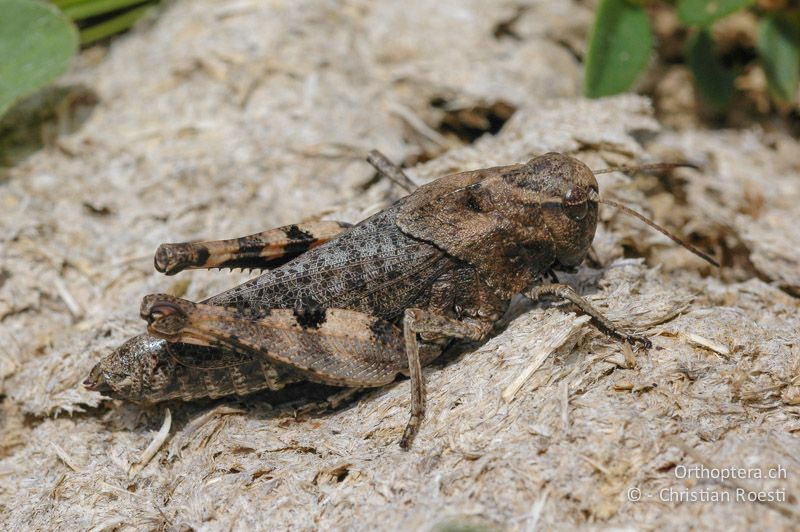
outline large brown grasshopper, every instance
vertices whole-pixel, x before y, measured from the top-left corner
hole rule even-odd
[[[164,294],[146,295],[140,308],[149,332],[132,338],[95,366],[85,383],[88,388],[134,402],[151,403],[177,398],[185,400],[280,389],[292,382],[307,381],[357,389],[387,385],[400,374],[411,376],[411,416],[400,443],[405,448],[411,443],[424,413],[425,395],[421,368],[436,358],[453,339],[483,340],[506,310],[512,297],[521,293],[535,299],[548,293],[573,302],[604,333],[627,342],[651,346],[647,338],[622,332],[569,286],[558,282],[555,271],[572,271],[585,260],[595,233],[599,202],[609,203],[643,219],[640,214],[600,197],[594,173],[578,159],[550,152],[528,162],[449,175],[421,187],[355,226],[325,221],[294,225],[232,240],[160,245],[155,256],[156,270],[171,275],[188,268],[248,267],[268,270],[260,276],[197,304]],[[410,179],[378,152],[371,152],[370,161],[382,173],[410,189]],[[713,259],[665,232],[672,238],[715,265]]]

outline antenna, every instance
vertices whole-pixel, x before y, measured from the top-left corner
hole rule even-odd
[[[367,156],[367,160],[382,176],[386,177],[405,190],[410,193],[414,192],[418,187],[405,173],[401,168],[390,161],[387,157],[377,150],[371,150]]]
[[[642,221],[652,228],[668,237],[675,242],[709,263],[719,269],[720,264],[714,259],[704,252],[694,246],[671,233],[643,215],[615,201],[606,199],[597,199],[598,202],[615,207],[621,211]]]
[[[634,210],[613,200],[605,199],[601,199],[596,193],[589,198],[601,203],[612,206],[623,212],[640,220],[652,228],[661,233],[715,267],[719,268],[720,264],[714,259],[704,252],[687,242],[678,237],[648,218]],[[619,171],[624,172],[639,171],[663,171],[670,170],[681,167],[693,168],[699,170],[698,166],[688,163],[655,163],[635,166],[622,166],[614,167],[593,171],[594,175]]]
[[[599,170],[593,170],[592,172],[596,175],[605,173],[609,173],[617,171],[622,172],[645,171],[665,171],[683,167],[699,170],[699,167],[690,163],[654,163],[635,166],[621,166],[611,167]]]

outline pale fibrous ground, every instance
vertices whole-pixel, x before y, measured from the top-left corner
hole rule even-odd
[[[84,125],[12,167],[0,184],[0,426],[0,519],[5,529],[177,530],[316,529],[432,529],[466,525],[497,530],[553,528],[793,529],[800,518],[800,231],[800,146],[791,136],[757,127],[737,130],[670,130],[655,120],[649,100],[632,94],[590,102],[580,97],[581,53],[593,14],[585,6],[559,0],[525,3],[505,1],[315,2],[186,0],[168,3],[162,14],[112,43],[107,54],[86,50],[62,84],[80,85],[97,94],[98,103]],[[598,175],[602,193],[639,209],[717,253],[726,267],[716,271],[636,221],[603,207],[594,246],[595,261],[568,279],[611,318],[652,338],[652,350],[632,352],[598,333],[566,304],[518,302],[489,342],[459,349],[427,370],[428,415],[410,452],[397,447],[408,414],[409,384],[404,378],[333,410],[314,410],[307,399],[278,402],[270,394],[142,408],[102,398],[80,386],[92,365],[127,338],[144,330],[137,312],[142,295],[167,291],[197,301],[248,278],[248,274],[198,270],[167,278],[152,271],[152,254],[160,242],[233,237],[319,216],[357,222],[401,194],[362,160],[375,147],[397,161],[428,160],[407,170],[419,183],[456,171],[520,162],[548,151],[566,152],[595,167],[679,159],[700,166],[661,176],[615,173]],[[440,125],[461,110],[478,113],[495,105],[517,110],[497,134],[462,142]],[[661,501],[662,491],[732,493],[743,485],[750,490],[785,493],[785,503]],[[765,471],[781,466],[786,478],[728,481],[680,477],[677,471],[698,466]]]

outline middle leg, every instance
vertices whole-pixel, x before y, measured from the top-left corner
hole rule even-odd
[[[482,339],[490,328],[491,324],[483,326],[450,318],[428,311],[420,309],[406,309],[404,319],[404,337],[412,395],[411,406],[411,414],[400,443],[400,447],[407,450],[417,433],[423,417],[425,408],[425,388],[420,357],[420,343],[417,335],[422,335],[431,334],[443,337],[476,340]]]

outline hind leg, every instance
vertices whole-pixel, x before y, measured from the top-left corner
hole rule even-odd
[[[186,269],[237,268],[269,269],[277,267],[311,249],[328,241],[349,228],[350,224],[333,221],[318,221],[287,226],[233,239],[213,241],[161,244],[157,250],[154,259],[155,270],[168,275],[173,275]]]

